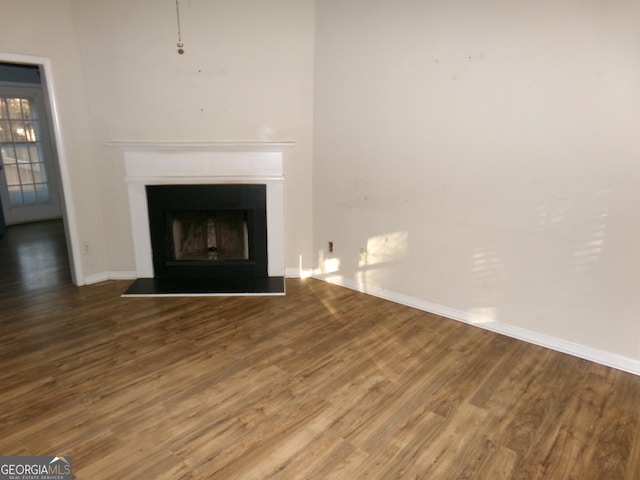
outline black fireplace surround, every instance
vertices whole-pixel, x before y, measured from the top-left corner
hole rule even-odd
[[[216,184],[212,185],[147,185],[146,189],[154,275],[154,279],[138,279],[124,295],[223,294],[284,294],[284,277],[268,277],[267,219],[266,206],[266,184]]]
[[[248,184],[222,184],[218,185],[150,185],[146,186],[154,272],[155,277],[267,277],[266,185]],[[215,233],[208,236],[213,236],[213,246],[203,246],[210,254],[177,254],[179,240],[174,224],[191,223],[191,230],[217,230],[218,246],[215,246]],[[242,243],[246,245],[229,245],[231,253],[216,255],[215,251],[220,251],[221,236],[229,239],[225,242]],[[206,243],[205,239],[195,243]],[[229,224],[224,229],[220,226]],[[180,231],[189,229],[185,226]],[[231,232],[225,234],[222,230]]]

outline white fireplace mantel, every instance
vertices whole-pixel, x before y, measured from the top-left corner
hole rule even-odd
[[[146,185],[231,184],[265,184],[267,193],[267,212],[268,276],[284,276],[284,151],[294,146],[293,142],[278,143],[262,142],[169,143],[163,142],[111,142],[105,146],[117,148],[123,152],[131,215],[137,278],[150,278],[154,276],[146,192]]]

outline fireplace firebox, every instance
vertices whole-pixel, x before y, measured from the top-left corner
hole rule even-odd
[[[267,251],[266,185],[242,184],[217,184],[213,185],[150,185],[146,186],[154,271],[157,278],[186,277],[268,277]]]

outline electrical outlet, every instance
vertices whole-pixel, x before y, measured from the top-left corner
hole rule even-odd
[[[91,255],[92,253],[92,246],[91,242],[87,241],[84,241],[82,245],[82,249],[83,255]]]

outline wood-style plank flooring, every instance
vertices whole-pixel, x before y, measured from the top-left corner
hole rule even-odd
[[[1,287],[0,296],[0,455],[72,455],[75,479],[119,479],[463,479],[640,480],[640,377],[628,374],[316,280],[288,280],[286,297],[120,298],[128,283],[115,281],[74,288],[63,274],[56,283],[49,278],[47,241],[37,235],[17,243],[11,232],[0,240]],[[17,277],[24,271],[14,256],[21,249],[32,249],[32,270],[42,256],[44,281],[33,284]]]
[[[8,226],[4,235],[0,235],[0,298],[37,290],[47,287],[52,287],[71,284],[71,278],[67,250],[62,221],[54,220],[38,223]]]

